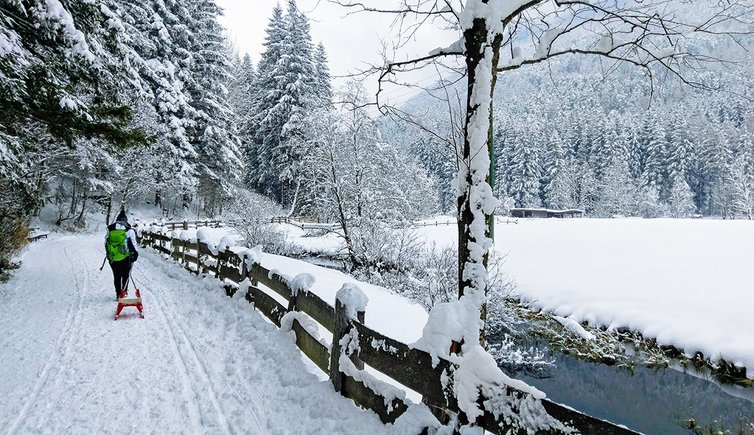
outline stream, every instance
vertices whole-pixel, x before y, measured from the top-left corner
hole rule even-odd
[[[550,353],[549,357],[554,359],[554,366],[541,377],[535,377],[522,373],[509,373],[546,393],[550,399],[596,417],[620,424],[644,433],[667,435],[692,433],[680,424],[691,417],[701,426],[714,424],[716,428],[736,433],[744,421],[754,424],[754,389],[728,385],[720,385],[703,374],[682,373],[681,369],[668,368],[652,369],[637,366],[632,375],[627,369],[588,362],[560,353]]]

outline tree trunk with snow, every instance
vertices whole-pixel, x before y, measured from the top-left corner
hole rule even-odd
[[[468,80],[467,107],[465,120],[463,149],[459,153],[461,160],[457,183],[458,229],[459,237],[458,254],[459,280],[459,298],[466,297],[479,308],[479,340],[484,343],[484,326],[486,318],[487,272],[488,253],[492,243],[490,236],[490,224],[496,204],[490,185],[490,160],[493,130],[492,123],[492,97],[496,80],[495,70],[499,56],[502,34],[491,31],[487,18],[475,16],[464,32]],[[480,0],[471,3],[486,3]]]

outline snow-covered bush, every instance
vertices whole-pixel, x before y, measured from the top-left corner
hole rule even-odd
[[[412,230],[395,229],[383,222],[373,219],[360,219],[351,226],[349,238],[350,243],[349,250],[353,269],[361,269],[368,270],[374,273],[404,273],[413,266],[412,260],[423,255],[423,244]]]
[[[426,245],[408,236],[411,248],[403,251],[406,255],[399,256],[399,266],[388,269],[369,268],[354,271],[355,275],[360,279],[392,290],[422,305],[428,310],[439,304],[456,300],[458,296],[458,255],[455,247],[439,247],[434,244]],[[531,375],[540,375],[552,367],[552,362],[543,351],[528,344],[529,343],[527,320],[515,309],[516,303],[509,300],[514,284],[504,272],[504,256],[493,252],[490,258],[490,267],[487,327],[486,332],[490,346],[489,350],[499,365],[510,371],[523,371]],[[401,251],[399,247],[393,249],[397,252]]]
[[[240,188],[237,194],[227,208],[222,219],[235,229],[244,239],[247,246],[251,247],[261,245],[265,252],[280,254],[286,254],[289,250],[284,233],[277,230],[270,219],[283,213],[282,209],[278,204],[266,197]]]

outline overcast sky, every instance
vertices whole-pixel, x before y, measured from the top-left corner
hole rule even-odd
[[[325,46],[328,55],[331,72],[335,77],[354,72],[368,64],[381,64],[381,39],[391,41],[391,17],[377,14],[359,14],[347,16],[347,10],[323,0],[297,0],[298,8],[310,19],[312,38],[315,44],[322,42]],[[273,9],[279,0],[216,0],[219,5],[225,9],[225,16],[221,18],[221,23],[225,26],[240,52],[250,54],[255,64],[259,61],[267,25]],[[451,45],[455,36],[451,33],[444,33],[427,26],[411,47],[411,51],[400,55],[404,58],[410,55],[425,54],[434,48]],[[432,81],[433,74],[431,69],[414,76],[415,80],[422,82]],[[397,98],[412,91],[397,89],[388,89],[387,95]],[[285,10],[287,1],[283,0],[281,4]]]

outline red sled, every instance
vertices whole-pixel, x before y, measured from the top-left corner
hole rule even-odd
[[[123,289],[119,298],[117,308],[114,319],[117,320],[120,314],[124,307],[133,306],[137,308],[142,319],[144,318],[142,302],[141,301],[140,292],[137,288],[135,291],[135,298],[126,298],[127,294],[127,290]]]

